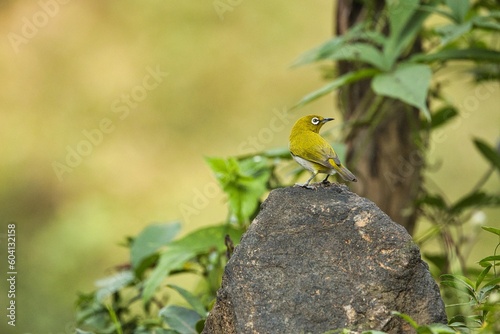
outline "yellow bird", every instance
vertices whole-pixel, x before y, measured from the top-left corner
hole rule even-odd
[[[325,118],[315,115],[309,115],[301,118],[296,122],[291,131],[289,139],[289,149],[294,160],[306,169],[313,173],[311,177],[305,184],[300,186],[308,187],[312,179],[319,173],[328,174],[322,183],[327,182],[329,176],[338,173],[346,181],[357,182],[356,178],[340,161],[337,155],[329,143],[319,135],[319,131],[326,122],[333,120],[333,118]]]

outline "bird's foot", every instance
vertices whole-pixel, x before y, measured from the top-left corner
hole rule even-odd
[[[304,184],[297,183],[293,186],[296,186],[308,189],[315,189],[315,187],[306,183]]]

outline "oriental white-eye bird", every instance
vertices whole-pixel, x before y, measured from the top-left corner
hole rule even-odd
[[[337,155],[329,143],[319,135],[320,128],[326,123],[333,120],[333,118],[326,118],[316,115],[309,115],[301,118],[296,122],[291,131],[289,139],[289,149],[294,160],[306,169],[313,173],[305,184],[300,186],[308,187],[312,179],[319,173],[328,174],[322,183],[327,182],[329,176],[338,173],[346,181],[357,182],[356,177],[342,164]]]

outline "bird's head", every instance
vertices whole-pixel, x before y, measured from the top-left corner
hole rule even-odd
[[[301,118],[296,122],[292,129],[292,133],[295,131],[312,131],[318,133],[322,126],[327,122],[328,122],[335,119],[333,118],[325,118],[321,116],[315,115],[309,115]]]

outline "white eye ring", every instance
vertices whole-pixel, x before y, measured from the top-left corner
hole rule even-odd
[[[311,120],[311,123],[314,125],[318,125],[320,121],[317,117],[313,117]]]

